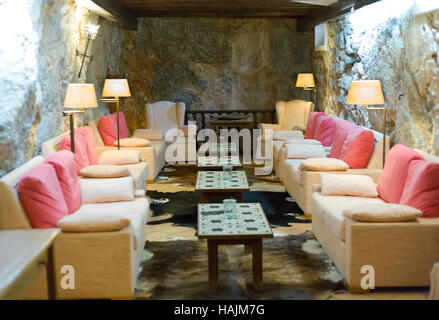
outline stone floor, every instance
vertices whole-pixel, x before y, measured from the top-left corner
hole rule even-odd
[[[367,293],[352,294],[346,291],[336,292],[329,300],[419,300],[428,299],[429,288],[379,288]],[[171,238],[180,238],[196,240],[195,231],[191,226],[179,225],[177,226],[171,222],[168,223],[164,223],[146,226],[147,241],[160,241]],[[295,223],[290,225],[287,227],[277,227],[274,231],[275,236],[290,235],[297,235],[305,232],[311,229],[311,224]],[[169,218],[169,216],[150,217],[148,221],[160,220]],[[149,185],[148,190],[154,190],[159,186]],[[160,189],[164,189],[166,182],[162,181],[160,184]],[[179,187],[178,190],[171,191],[167,190],[167,192],[172,192],[181,191]],[[171,184],[177,182],[173,180]],[[186,187],[184,191],[188,191]]]

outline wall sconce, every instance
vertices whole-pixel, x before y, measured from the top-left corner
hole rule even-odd
[[[76,56],[82,56],[81,66],[78,74],[78,78],[82,77],[81,76],[82,71],[85,58],[89,58],[91,62],[93,58],[93,56],[92,55],[88,56],[87,53],[90,41],[96,39],[100,26],[101,25],[95,25],[88,23],[85,27],[85,33],[87,37],[87,41],[86,45],[85,50],[86,51],[82,52],[77,49],[76,50]]]

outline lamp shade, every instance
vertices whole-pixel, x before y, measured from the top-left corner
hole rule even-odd
[[[64,102],[64,108],[76,108],[74,109],[94,108],[98,107],[98,106],[94,84],[80,83],[73,83],[68,85],[66,94]]]
[[[128,83],[127,79],[106,79],[104,83],[103,91],[102,93],[102,97],[131,97],[130,89]]]
[[[385,103],[381,85],[380,80],[362,80],[358,81],[352,81],[351,83],[346,102],[346,104],[361,105],[379,105]]]
[[[312,73],[299,73],[297,79],[296,83],[296,87],[301,87],[308,88],[315,87],[315,85],[314,78]]]

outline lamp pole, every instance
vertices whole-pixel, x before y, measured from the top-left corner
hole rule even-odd
[[[386,148],[386,119],[387,109],[384,107],[369,107],[365,105],[364,104],[363,108],[369,110],[382,110],[383,112],[383,153],[383,157],[382,161],[383,167],[383,169],[385,164]]]

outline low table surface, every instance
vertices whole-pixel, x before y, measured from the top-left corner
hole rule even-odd
[[[224,156],[226,157],[218,156],[200,156],[202,157],[198,157],[198,164],[197,162],[198,167],[203,168],[208,168],[221,167],[225,165],[231,165],[235,167],[241,166],[241,162],[240,161],[239,156]]]
[[[250,190],[247,178],[245,171],[234,171],[230,172],[231,179],[225,180],[224,177],[225,173],[222,171],[198,171],[197,175],[197,179],[195,189],[196,191],[219,192],[236,192],[238,191],[245,192]]]
[[[25,230],[10,230],[0,231],[0,298],[4,299],[14,295],[15,290],[23,291],[22,285],[30,285],[31,280],[25,274],[33,272],[33,268],[37,266],[40,260],[52,244],[53,240],[60,231],[57,229],[27,229]]]
[[[273,234],[265,214],[260,203],[236,203],[236,209],[235,218],[231,219],[224,213],[224,206],[221,202],[217,204],[198,204],[198,225],[197,236],[201,239],[246,239],[269,238],[273,237]]]

